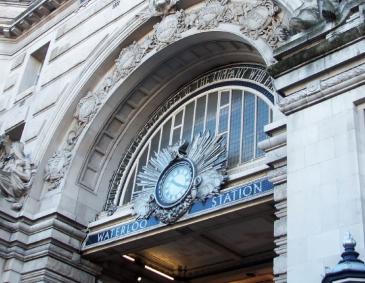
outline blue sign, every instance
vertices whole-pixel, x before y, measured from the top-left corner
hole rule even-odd
[[[244,202],[249,200],[266,194],[273,189],[273,184],[266,179],[262,179],[254,182],[236,187],[222,193],[217,196],[210,198],[203,202],[201,201],[194,203],[188,213],[183,219],[188,219],[196,216],[214,211],[222,208],[231,206],[235,204]],[[145,219],[133,221],[122,224],[97,232],[89,234],[84,243],[84,249],[92,245],[111,242],[115,240],[123,239],[142,232],[157,228],[163,225],[159,220],[154,217],[150,217],[149,219]]]

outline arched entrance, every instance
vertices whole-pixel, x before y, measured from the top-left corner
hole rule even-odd
[[[272,186],[266,176],[268,170],[258,143],[265,139],[264,126],[272,121],[275,102],[270,78],[262,66],[255,64],[234,64],[214,69],[198,77],[168,96],[167,100],[154,109],[149,117],[127,146],[125,153],[119,162],[118,170],[111,182],[104,212],[96,223],[91,225],[91,232],[83,245],[86,257],[99,264],[109,263],[105,270],[108,278],[123,278],[129,283],[141,278],[147,282],[163,282],[172,278],[180,282],[272,282],[272,262],[274,255]],[[191,178],[181,164],[186,160],[191,164]],[[208,150],[214,142],[220,145]],[[178,151],[183,157],[172,157]],[[158,186],[165,186],[158,192]],[[192,191],[196,188],[196,196]]]
[[[90,232],[84,244],[84,256],[104,267],[103,280],[137,280],[141,272],[146,281],[159,282],[165,280],[144,270],[148,265],[180,281],[203,282],[214,279],[218,282],[272,280],[272,261],[274,256],[272,184],[267,180],[268,167],[258,146],[258,142],[265,139],[264,125],[281,117],[275,105],[277,100],[270,77],[265,71],[265,67],[272,59],[271,44],[276,44],[279,37],[273,31],[280,27],[273,17],[278,10],[274,4],[262,3],[264,11],[270,11],[274,14],[267,14],[263,28],[271,27],[270,32],[253,40],[251,33],[242,32],[239,25],[226,21],[222,15],[231,11],[218,1],[209,1],[199,8],[203,16],[215,5],[223,10],[213,10],[220,15],[218,22],[205,26],[194,21],[194,26],[185,21],[184,29],[178,30],[174,20],[188,19],[187,15],[180,12],[165,15],[161,23],[154,27],[152,34],[147,34],[140,40],[127,44],[123,47],[115,65],[107,71],[102,80],[87,83],[95,89],[81,99],[74,115],[75,119],[66,135],[64,149],[57,153],[66,160],[67,178],[53,178],[51,162],[45,179],[54,188],[63,187],[65,197],[60,202],[67,202],[67,194],[79,193],[77,201],[84,204],[84,213],[92,218],[97,214],[96,220],[89,225]],[[179,213],[167,222],[153,210],[136,220],[136,201],[145,190],[144,185],[137,185],[138,176],[153,158],[153,152],[160,153],[170,147],[180,148],[179,155],[183,152],[183,139],[194,145],[194,139],[204,137],[209,129],[211,139],[221,136],[222,147],[226,147],[224,170],[228,173],[202,197],[202,184],[208,178],[196,174],[187,181],[189,189],[163,210],[173,214],[176,207],[180,208],[186,197],[193,199]],[[172,24],[175,33],[169,33],[167,42],[164,33],[169,26],[159,30],[162,24]],[[126,237],[119,237],[123,228],[132,232]],[[170,172],[169,161],[162,171]],[[75,157],[69,157],[67,151],[73,152]],[[193,186],[200,198],[193,194]],[[193,162],[191,167],[195,169],[198,165]],[[192,153],[192,148],[187,146],[186,150]],[[162,203],[161,199],[152,205]]]

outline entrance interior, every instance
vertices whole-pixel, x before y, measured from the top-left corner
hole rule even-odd
[[[274,255],[274,246],[273,227],[274,219],[272,197],[268,196],[259,200],[246,203],[240,206],[223,210],[184,222],[184,221],[147,233],[149,235],[139,235],[122,243],[118,243],[113,246],[86,255],[87,258],[103,267],[102,282],[135,282],[150,283],[154,282],[225,283],[264,283],[273,282],[272,262]]]

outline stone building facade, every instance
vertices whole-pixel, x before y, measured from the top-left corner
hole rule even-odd
[[[365,216],[364,198],[365,134],[365,35],[364,1],[360,0],[96,0],[60,0],[14,1],[0,1],[0,282],[220,282],[257,282],[296,283],[321,282],[327,267],[336,265],[342,250],[341,241],[345,232],[351,232],[357,241],[357,250],[364,258]]]

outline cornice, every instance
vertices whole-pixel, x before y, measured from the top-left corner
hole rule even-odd
[[[347,91],[365,83],[365,62],[355,67],[346,70],[330,77],[310,82],[306,87],[282,99],[279,103],[280,110],[286,114],[290,114],[306,107],[314,104]]]
[[[52,13],[69,0],[38,0],[30,4],[28,8],[17,17],[9,24],[4,24],[0,25],[0,36],[7,38],[16,38],[18,37]]]

